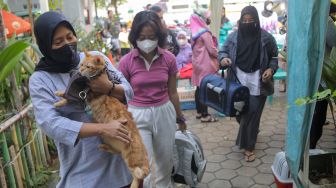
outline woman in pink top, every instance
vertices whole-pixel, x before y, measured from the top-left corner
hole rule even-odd
[[[185,120],[179,106],[179,100],[176,88],[176,73],[178,72],[174,55],[163,48],[166,41],[166,30],[157,14],[150,11],[142,11],[135,16],[129,36],[129,42],[133,45],[134,49],[123,57],[120,62],[119,68],[131,85],[134,92],[134,97],[129,103],[129,110],[132,114],[135,120],[147,150],[151,167],[153,167],[152,163],[154,162],[154,174],[152,177],[152,172],[144,179],[144,187],[163,187],[167,188],[174,187],[171,178],[171,174],[173,167],[173,149],[176,127],[177,122],[180,129],[186,130]]]
[[[217,60],[218,52],[213,41],[212,35],[207,25],[211,24],[210,23],[210,12],[205,10],[200,9],[195,11],[195,14],[192,14],[190,20],[190,24],[192,35],[192,60],[193,68],[192,81],[193,85],[197,86],[195,93],[195,98],[197,113],[196,118],[201,120],[201,122],[214,122],[218,120],[209,114],[208,111],[207,106],[200,103],[199,98],[200,83],[203,77],[209,74],[215,74],[218,70],[219,66]]]

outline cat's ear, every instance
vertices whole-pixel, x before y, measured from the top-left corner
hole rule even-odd
[[[87,50],[88,49],[85,49],[83,50],[86,57],[90,57],[90,55]]]

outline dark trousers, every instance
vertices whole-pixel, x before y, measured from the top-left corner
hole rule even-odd
[[[200,102],[200,87],[197,87],[195,93],[195,99],[196,109],[198,114],[202,114],[202,117],[206,117],[208,114],[208,107]]]
[[[328,100],[320,100],[322,101],[317,101],[316,104],[313,116],[310,133],[310,149],[315,149],[318,141],[321,138],[323,129],[323,125],[325,124],[327,112],[328,104]]]

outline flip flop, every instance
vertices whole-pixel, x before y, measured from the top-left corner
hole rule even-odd
[[[249,153],[245,152],[244,154],[245,158],[245,161],[248,162],[253,162],[256,158],[255,154],[252,152]]]
[[[205,123],[216,122],[219,120],[217,118],[212,116],[213,115],[207,115],[206,117],[202,117],[201,120],[202,123]]]
[[[200,119],[202,116],[202,114],[198,113],[197,112],[196,119]]]

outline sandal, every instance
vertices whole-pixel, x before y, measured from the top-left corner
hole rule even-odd
[[[245,157],[245,161],[248,162],[253,162],[256,158],[255,154],[253,152],[245,151],[244,155]]]
[[[207,116],[201,118],[201,122],[204,123],[216,122],[219,120],[217,118],[211,115],[207,115]]]
[[[197,113],[196,118],[197,119],[198,119],[202,118],[202,114],[201,113]]]

